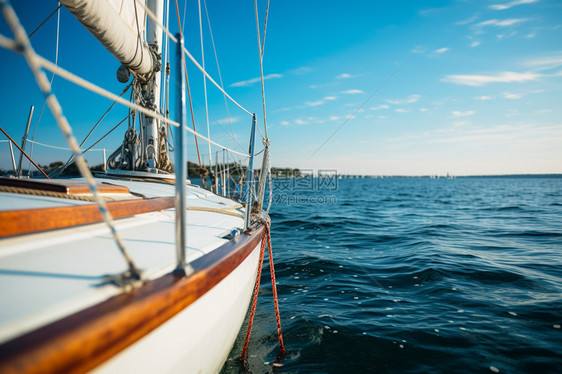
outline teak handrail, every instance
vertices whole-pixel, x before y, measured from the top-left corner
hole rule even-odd
[[[0,211],[0,238],[39,232],[101,222],[104,220],[96,204],[83,205],[30,209]],[[113,218],[121,218],[130,217],[139,214],[159,211],[167,209],[174,208],[174,197],[161,197],[157,198],[131,200],[108,202],[106,205]]]

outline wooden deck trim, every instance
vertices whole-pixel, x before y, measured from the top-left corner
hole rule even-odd
[[[0,373],[81,373],[89,371],[129,346],[160,326],[190,305],[221,281],[246,259],[254,249],[259,250],[258,245],[263,238],[264,226],[254,227],[250,235],[243,234],[236,240],[232,240],[210,253],[198,259],[192,263],[195,273],[189,277],[185,277],[169,274],[148,283],[134,291],[116,296],[104,302],[17,338],[0,346]]]
[[[92,194],[86,182],[79,180],[57,179],[46,180],[28,179],[12,178],[0,177],[0,185],[4,186],[24,188],[33,190],[63,193],[70,195],[85,194]],[[99,193],[116,194],[129,194],[130,192],[127,187],[105,183],[96,184],[96,187]]]
[[[102,222],[103,218],[96,203],[84,205],[5,211],[0,211],[0,238],[33,233],[56,229],[66,228],[75,226]],[[121,218],[133,216],[139,214],[158,211],[172,208],[175,206],[174,197],[163,197],[157,198],[119,201],[106,203],[107,207],[113,218]]]

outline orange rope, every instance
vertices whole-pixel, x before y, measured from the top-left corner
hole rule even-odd
[[[193,109],[191,96],[190,91],[190,87],[187,72],[187,67],[184,59],[184,68],[186,79],[187,90],[190,108],[192,120],[193,128],[196,133],[196,128]],[[180,21],[178,2],[179,1],[175,0],[176,11],[177,15],[178,25],[180,35],[183,39],[183,34]],[[199,151],[197,135],[194,135],[199,165],[201,169],[202,167],[201,160]]]
[[[251,311],[249,323],[244,345],[240,359],[240,361],[244,362],[246,355],[250,336],[256,309],[258,296],[261,277],[261,273],[262,269],[266,240],[266,235],[264,232],[264,237],[261,244],[259,261],[258,270],[254,287],[254,291]]]
[[[269,229],[269,225],[265,222],[265,231],[260,250],[260,254],[258,270],[254,287],[254,291],[250,317],[244,345],[240,359],[241,362],[244,362],[247,352],[248,345],[256,309],[261,277],[266,241],[267,241],[268,247],[272,285],[275,309],[278,335],[281,355],[287,354],[283,343],[280,318],[277,294],[276,282],[275,278],[272,251],[270,230]]]
[[[269,225],[265,223],[265,231],[267,236],[268,242],[268,249],[270,265],[270,269],[273,295],[275,308],[277,327],[279,341],[280,351],[283,356],[286,352],[283,342],[280,317],[278,302],[277,291],[275,276],[274,264],[273,260],[271,240]]]

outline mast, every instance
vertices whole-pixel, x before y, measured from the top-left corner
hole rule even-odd
[[[166,160],[161,160],[160,154],[162,145],[161,142],[165,139],[160,139],[160,130],[159,121],[142,113],[143,137],[141,146],[145,148],[144,152],[146,156],[145,167],[149,172],[153,169],[162,168]],[[161,69],[157,69],[153,74],[150,80],[147,84],[147,93],[143,100],[151,105],[153,110],[160,111],[159,107],[160,103]],[[149,18],[147,28],[147,41],[153,52],[160,56],[162,52],[162,37],[163,29]],[[164,11],[164,0],[147,0],[147,7],[162,23]],[[163,130],[163,136],[165,136],[165,130]]]
[[[123,64],[118,71],[118,79],[122,82],[129,81],[129,70],[135,76],[133,86],[135,102],[160,114],[161,80],[162,28],[147,15],[144,6],[135,0],[126,1],[120,0],[62,0],[61,3]],[[110,169],[137,170],[152,172],[171,172],[172,168],[168,155],[167,144],[167,131],[165,126],[151,116],[140,114],[138,118],[140,123],[140,137],[134,127],[127,130],[123,144],[109,156],[108,163]],[[146,0],[146,6],[161,23],[164,17],[164,0]],[[145,18],[147,24],[145,29]]]

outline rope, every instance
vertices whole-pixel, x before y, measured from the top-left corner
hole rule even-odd
[[[192,119],[192,123],[194,131],[196,131],[196,128],[193,108],[189,82],[188,78],[186,61],[183,59],[184,64],[183,65],[184,70],[186,79],[187,92],[189,101],[191,115]],[[182,39],[183,37],[182,27],[180,22],[178,2],[179,1],[175,0],[176,11],[180,36]],[[198,143],[197,135],[195,135],[195,142],[197,153],[199,165],[200,169],[203,169],[202,165]],[[186,4],[183,5],[186,6]],[[184,10],[185,12],[185,7]],[[185,16],[184,19],[185,21]]]
[[[52,90],[45,74],[41,69],[40,57],[35,52],[27,39],[27,35],[12,7],[6,0],[0,0],[0,7],[5,17],[26,60],[40,89],[46,97],[47,104],[55,119],[69,146],[77,156],[76,163],[81,174],[86,180],[105,222],[110,230],[113,237],[129,268],[130,275],[135,278],[140,278],[140,273],[137,269],[132,260],[113,224],[113,220],[104,201],[99,194],[95,182],[73,134],[70,126],[66,118],[62,113],[62,109]]]
[[[156,112],[150,110],[121,98],[117,95],[112,93],[61,68],[39,55],[35,54],[34,57],[36,63],[47,70],[50,71],[66,80],[84,88],[99,95],[115,101],[133,110],[143,113],[160,121],[176,127],[181,125],[177,122],[169,119]],[[185,129],[192,134],[218,147],[245,158],[249,158],[249,155],[224,146],[200,134],[186,126]],[[22,53],[16,43],[0,34],[0,45],[17,53]]]
[[[284,347],[281,328],[276,284],[271,242],[271,237],[268,223],[264,222],[265,229],[260,250],[260,254],[253,296],[251,311],[249,322],[243,349],[239,361],[244,362],[246,357],[251,331],[253,324],[261,280],[261,275],[263,264],[266,241],[267,240],[269,257],[271,278],[276,317],[277,328],[280,350],[280,354],[283,355],[287,353]]]
[[[228,215],[240,218],[244,218],[243,214],[238,212],[234,212],[225,208],[200,207],[187,207],[186,209],[190,211],[195,211],[208,212],[217,213],[221,214]]]
[[[71,73],[61,68],[56,66],[49,61],[38,55],[35,56],[39,65],[69,81],[107,98],[117,101],[121,104],[132,109],[169,124],[175,127],[180,127],[179,123],[166,118],[160,114],[128,101],[106,90]],[[192,134],[197,136],[206,141],[237,155],[248,158],[251,156],[231,149],[209,139],[186,126],[185,129]]]
[[[59,50],[60,34],[60,20],[61,16],[60,9],[62,4],[59,4],[57,11],[57,32],[56,36],[55,57],[55,65],[58,65]],[[32,140],[34,140],[46,105],[46,99],[45,99],[38,119],[33,133]],[[50,86],[52,87],[55,75],[54,72],[52,76],[51,75]],[[33,143],[30,148],[30,157],[34,156],[33,155]],[[28,164],[28,173],[30,168]],[[28,37],[31,38],[31,35]]]
[[[230,133],[225,129],[217,118],[213,116],[212,112],[208,112],[210,119],[211,120],[224,131],[224,133],[231,137],[233,141],[233,143],[239,147],[240,148],[244,148],[240,144],[236,139],[232,132]],[[199,108],[204,109],[204,107],[196,98],[192,98],[194,104],[196,104]]]
[[[266,111],[265,94],[264,83],[263,62],[263,58],[265,43],[265,34],[267,26],[267,18],[269,7],[269,0],[267,4],[266,16],[264,28],[264,34],[263,49],[261,42],[259,24],[258,9],[257,0],[255,0],[255,14],[257,33],[260,61],[260,74],[261,82],[262,100],[264,120],[264,126],[265,138],[268,138],[267,131]]]
[[[202,1],[198,0],[199,24],[200,38],[202,65],[203,69],[205,69],[205,59],[203,38],[202,23],[201,2]],[[207,133],[207,137],[210,138],[209,115],[208,107],[207,88],[207,82],[205,74],[203,76],[203,81],[205,108],[206,119]],[[211,145],[212,144],[208,143],[209,161],[209,166],[211,169],[212,163],[212,158]]]
[[[225,95],[236,105],[245,112],[251,116],[254,114],[249,111],[240,104],[229,95],[201,66],[185,47],[183,47],[183,52],[206,77]],[[164,32],[168,35],[170,39],[176,43],[179,41],[173,36],[169,30],[162,25],[162,24],[155,16],[146,5],[141,2],[138,3],[145,9],[147,16],[151,18],[155,23],[162,28]],[[133,0],[137,2],[140,0]]]
[[[274,264],[272,252],[271,238],[269,225],[267,222],[265,225],[265,232],[267,236],[268,246],[268,251],[270,264],[270,268],[272,287],[274,302],[276,318],[278,337],[279,341],[280,351],[282,355],[286,354],[286,351],[284,347],[281,328],[280,314],[279,309],[277,291]]]
[[[203,0],[206,15],[209,28],[210,35],[216,63],[217,67],[217,70],[221,87],[224,89],[224,84],[222,78],[221,72],[215,45],[214,40],[212,29],[208,12],[206,2],[207,1]],[[231,134],[230,134],[233,139],[235,144],[236,144],[242,148],[235,138],[234,133],[232,126],[232,122],[228,106],[226,95],[223,94],[227,116],[229,122],[230,130]]]
[[[0,186],[0,192],[13,193],[40,196],[60,198],[83,201],[94,202],[95,200],[93,196],[75,195],[70,195],[65,193],[49,191],[39,190],[19,187],[7,186]],[[101,197],[107,201],[113,201],[117,199],[107,197]],[[131,198],[128,196],[129,200]]]
[[[258,265],[258,269],[255,282],[252,303],[251,312],[247,331],[243,348],[240,358],[241,363],[245,361],[250,336],[256,309],[261,277],[265,248],[266,243],[265,242],[266,238],[264,233],[264,237],[262,240]]]
[[[47,179],[50,179],[48,175],[44,172],[42,168],[34,162],[16,142],[0,127],[0,131],[15,145],[21,153],[22,154],[43,174]]]
[[[27,141],[31,143],[49,148],[61,150],[70,151],[72,150],[69,148],[54,146],[46,144],[28,139]],[[94,151],[101,151],[104,149],[91,149]],[[83,153],[85,153],[84,151]]]

